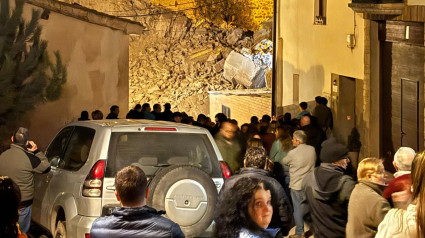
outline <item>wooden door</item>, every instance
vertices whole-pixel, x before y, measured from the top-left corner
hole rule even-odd
[[[401,82],[401,118],[400,145],[410,147],[417,151],[419,150],[419,87],[419,81],[407,79],[402,77]]]
[[[394,153],[402,146],[407,146],[419,151],[423,149],[424,133],[423,120],[419,119],[424,117],[423,95],[424,93],[423,87],[424,77],[424,62],[425,58],[423,43],[423,23],[393,22],[389,21],[379,28],[383,30],[380,35],[381,45],[381,152],[382,158],[384,156],[386,169],[394,170],[392,164]],[[407,26],[414,30],[409,39],[403,39]]]
[[[336,99],[334,106],[334,128],[333,133],[337,140],[347,146],[348,137],[355,126],[355,119],[356,87],[356,82],[354,78],[347,77],[343,76],[339,76],[336,82],[337,84],[333,86],[333,95],[336,95],[335,99]]]

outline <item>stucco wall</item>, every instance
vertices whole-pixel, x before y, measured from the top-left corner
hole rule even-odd
[[[98,109],[102,111],[105,118],[109,111],[110,106],[115,104],[120,106],[120,117],[124,117],[128,109],[129,94],[128,77],[128,58],[129,52],[128,47],[129,41],[128,36],[122,32],[98,25],[92,24],[53,12],[51,12],[48,20],[38,20],[43,27],[42,38],[48,41],[48,49],[53,60],[54,58],[52,52],[56,50],[60,51],[63,63],[67,65],[68,77],[61,97],[58,101],[45,103],[37,107],[33,112],[29,113],[31,137],[44,149],[58,130],[67,123],[75,120],[79,117],[82,110],[92,111]],[[36,7],[26,4],[24,11],[24,18],[29,19],[31,15],[31,9]]]
[[[354,22],[354,13],[348,6],[351,0],[327,0],[326,25],[314,25],[314,1],[310,0],[286,0],[280,1],[279,14],[279,37],[283,38],[282,49],[278,49],[278,52],[282,52],[282,61],[278,67],[282,67],[282,77],[277,80],[282,80],[282,106],[288,105],[293,103],[293,74],[299,74],[300,82],[299,97],[299,101],[312,101],[316,95],[322,95],[329,96],[331,89],[331,75],[332,73],[360,79],[364,79],[364,21],[360,15],[356,15]],[[346,38],[346,34],[354,34],[354,24],[356,24],[356,47],[352,50],[347,47]]]
[[[425,5],[425,1],[423,0],[408,0],[407,3],[409,5]]]

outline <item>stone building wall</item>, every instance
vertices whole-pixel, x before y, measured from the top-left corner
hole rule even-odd
[[[252,116],[256,116],[260,118],[265,114],[270,115],[271,101],[271,91],[261,90],[251,90],[249,91],[242,91],[210,92],[210,114],[213,121],[215,115],[222,112],[222,107],[223,105],[230,108],[230,117],[238,121],[239,126],[245,123],[249,123]]]

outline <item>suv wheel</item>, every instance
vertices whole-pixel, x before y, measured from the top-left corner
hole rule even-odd
[[[65,238],[67,237],[66,232],[66,228],[65,221],[59,221],[56,227],[55,233],[54,237],[57,238]]]
[[[202,170],[194,166],[188,165],[174,165],[163,169],[156,174],[149,185],[149,193],[147,201],[147,205],[159,210],[165,210],[168,218],[179,224],[186,236],[193,236],[201,234],[211,223],[213,219],[214,208],[217,200],[217,189],[211,178]]]

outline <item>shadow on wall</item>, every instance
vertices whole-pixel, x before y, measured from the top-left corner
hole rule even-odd
[[[295,104],[297,106],[299,102],[304,101],[308,102],[314,100],[315,97],[319,95],[323,95],[325,83],[325,74],[323,65],[316,65],[311,67],[306,71],[301,70],[294,67],[295,66],[285,60],[283,63],[283,68],[282,99],[282,107]],[[330,74],[328,80],[331,81]],[[330,93],[330,87],[329,90]]]
[[[76,94],[77,90],[76,86],[70,87],[70,85],[66,85],[60,99],[54,102],[50,102],[43,104],[38,105],[33,111],[27,113],[29,118],[30,118],[29,123],[30,139],[36,143],[40,150],[45,151],[52,138],[59,132],[60,128],[64,126],[68,123],[72,121],[71,116],[71,105],[69,105],[73,102],[69,99],[72,95]]]

